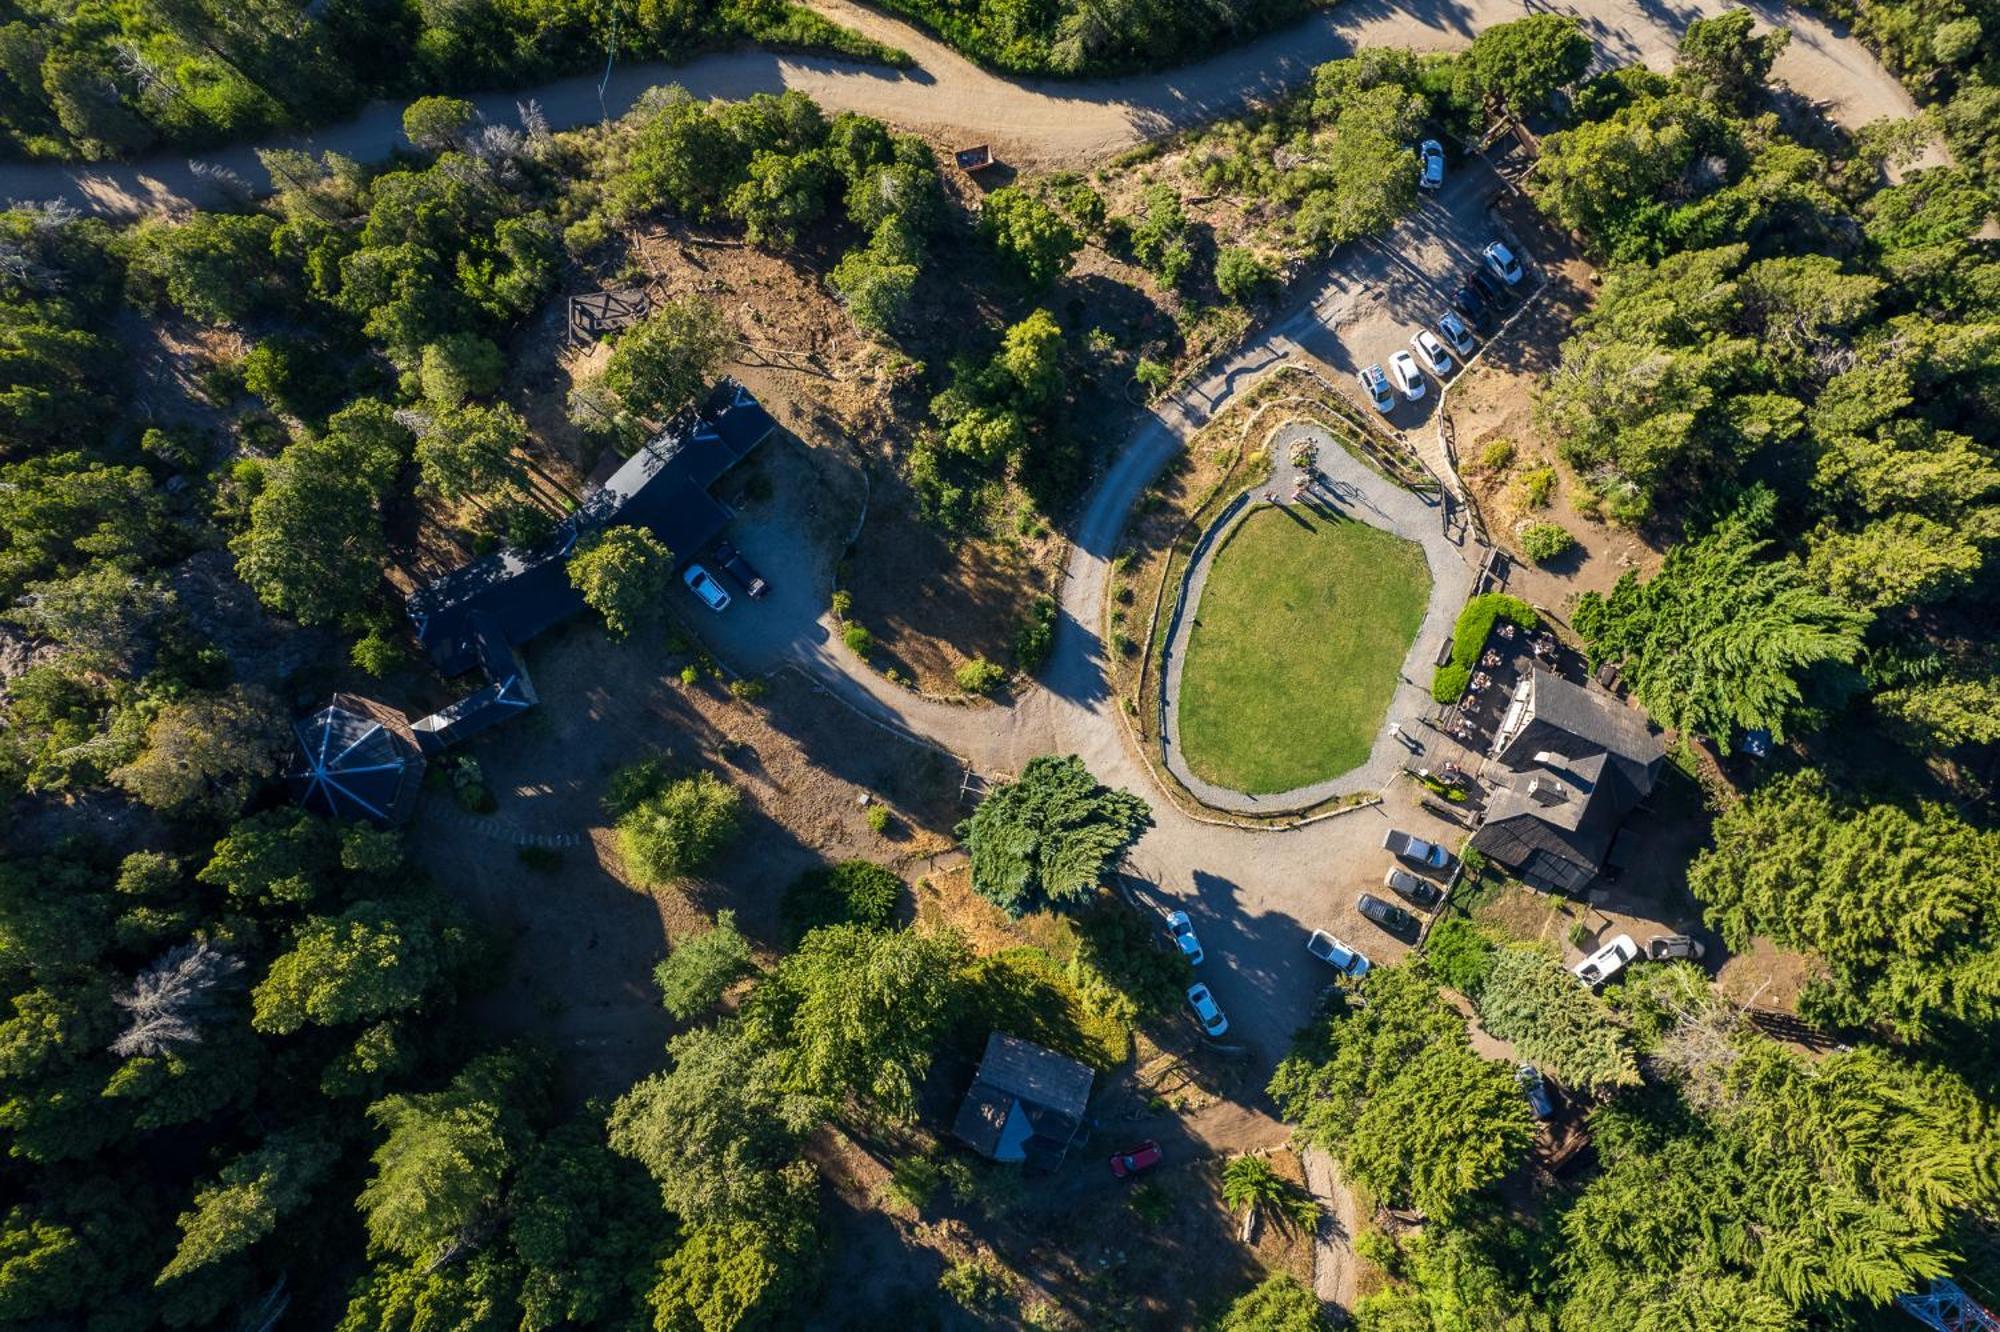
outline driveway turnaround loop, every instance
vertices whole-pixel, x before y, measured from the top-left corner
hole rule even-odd
[[[1180,738],[1179,699],[1188,646],[1201,593],[1222,538],[1245,506],[1232,503],[1203,536],[1187,567],[1167,642],[1163,680],[1165,756],[1170,773],[1207,806],[1238,813],[1277,814],[1301,810],[1339,796],[1379,790],[1390,782],[1410,755],[1386,724],[1397,719],[1410,731],[1432,701],[1424,682],[1473,583],[1474,571],[1445,531],[1439,498],[1417,495],[1361,461],[1316,424],[1296,423],[1281,427],[1272,440],[1274,468],[1271,480],[1259,487],[1285,504],[1302,479],[1290,459],[1293,444],[1308,440],[1318,447],[1318,478],[1307,493],[1313,503],[1328,504],[1348,516],[1419,545],[1431,574],[1431,590],[1421,626],[1401,666],[1401,677],[1365,764],[1321,781],[1281,793],[1255,796],[1221,787],[1196,775],[1186,762]]]

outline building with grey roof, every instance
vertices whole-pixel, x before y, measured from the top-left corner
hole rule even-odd
[[[1616,699],[1575,684],[1545,670],[1533,669],[1521,680],[1497,730],[1485,779],[1493,789],[1483,822],[1468,844],[1537,889],[1568,893],[1580,891],[1601,872],[1621,822],[1652,792],[1665,758],[1664,744],[1643,718]]]
[[[977,1074],[954,1122],[954,1135],[981,1154],[999,1162],[1058,1164],[1080,1130],[1095,1075],[1087,1065],[1027,1041],[995,1031],[991,1034]]]

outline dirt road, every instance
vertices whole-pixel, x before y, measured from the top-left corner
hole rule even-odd
[[[801,89],[832,110],[855,110],[953,141],[991,141],[1005,158],[1022,166],[1087,165],[1143,140],[1227,113],[1296,85],[1314,66],[1368,44],[1441,51],[1462,48],[1483,28],[1541,10],[1576,13],[1598,45],[1601,60],[1666,66],[1688,20],[1731,8],[1730,0],[1596,0],[1527,6],[1519,0],[1365,0],[1343,5],[1196,64],[1153,74],[1095,81],[1011,80],[986,72],[918,29],[846,0],[811,0],[823,14],[913,55],[916,67],[901,72],[834,58],[779,54],[751,48],[718,53],[677,66],[648,62],[618,67],[600,91],[596,76],[576,77],[525,90],[474,97],[489,119],[512,122],[517,103],[534,99],[554,128],[573,127],[627,111],[648,88],[677,82],[699,96],[738,99],[754,93]],[[225,199],[228,190],[183,158],[163,156],[128,165],[12,164],[0,166],[0,198],[15,201],[54,199],[113,217],[185,209]],[[1856,40],[1774,0],[1753,0],[1750,7],[1767,22],[1790,26],[1795,35],[1775,74],[1847,127],[1914,113],[1911,98]],[[403,144],[400,103],[374,103],[353,120],[261,145],[336,152],[361,161],[378,161]],[[201,155],[262,193],[271,185],[252,145],[238,145]]]

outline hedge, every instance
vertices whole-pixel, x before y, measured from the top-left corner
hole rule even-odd
[[[1454,626],[1451,661],[1437,668],[1432,685],[1433,697],[1442,704],[1454,704],[1462,695],[1497,621],[1504,620],[1530,631],[1539,625],[1539,617],[1532,607],[1522,599],[1502,593],[1489,593],[1470,599],[1460,613]]]

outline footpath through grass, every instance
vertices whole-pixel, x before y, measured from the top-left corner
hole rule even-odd
[[[1420,546],[1365,524],[1300,509],[1263,507],[1248,515],[1217,553],[1197,608],[1181,683],[1178,718],[1184,755],[1194,774],[1228,788],[1258,795],[1281,792],[1336,776],[1366,761],[1428,602],[1432,583]]]

